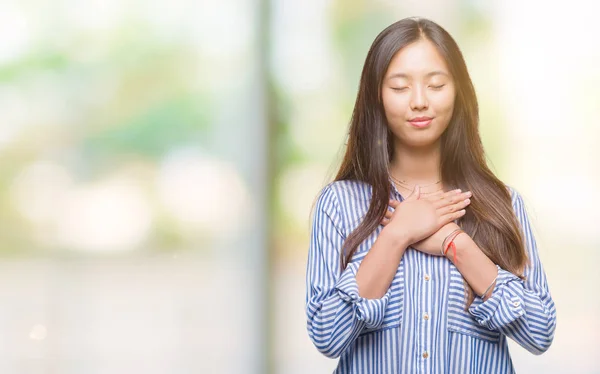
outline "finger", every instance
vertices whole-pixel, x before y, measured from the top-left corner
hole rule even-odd
[[[455,204],[456,209],[454,210],[458,210],[463,209],[470,205],[471,201],[472,200],[468,198],[463,200]]]
[[[381,220],[380,223],[381,225],[385,226],[389,223],[389,219],[385,218]]]
[[[471,191],[463,192],[458,192],[461,190],[453,190],[446,194],[442,198],[433,201],[433,205],[438,209],[452,204],[456,204],[463,201],[471,196]]]
[[[471,200],[467,198],[467,199],[460,200],[455,203],[439,208],[438,211],[441,211],[442,214],[450,214],[458,211],[465,208],[470,204]]]
[[[392,208],[396,209],[400,204],[401,202],[397,200],[392,200],[394,199],[390,200],[389,199],[389,204]]]
[[[443,215],[440,220],[441,220],[442,224],[443,225],[447,224],[461,217],[466,213],[466,209],[461,209],[461,210]]]
[[[460,193],[461,189],[453,189],[455,190],[445,191],[441,190],[433,193],[428,196],[428,199],[435,202],[436,201],[448,198]]]
[[[437,209],[439,215],[442,216],[453,213],[454,212],[458,210],[454,204],[450,205],[446,205],[442,206]]]
[[[440,199],[440,196],[444,195],[446,193],[442,188],[441,190],[431,193],[428,194],[426,198],[428,200],[434,201]]]
[[[388,219],[392,219],[391,218],[393,214],[394,213],[389,210],[386,210],[385,216],[384,217]]]

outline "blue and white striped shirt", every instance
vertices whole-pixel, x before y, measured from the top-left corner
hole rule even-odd
[[[366,299],[359,296],[355,275],[362,260],[382,230],[382,225],[360,245],[347,268],[340,272],[340,250],[345,238],[358,226],[368,209],[371,197],[371,186],[362,182],[345,180],[333,182],[323,188],[318,198],[311,233],[307,267],[306,302],[307,324],[309,336],[319,351],[331,358],[340,358],[335,373],[387,374],[400,373],[494,374],[514,373],[507,343],[507,336],[534,354],[542,354],[552,343],[556,322],[555,306],[550,294],[522,198],[516,190],[510,188],[513,208],[521,225],[530,262],[525,271],[526,281],[499,267],[499,274],[492,297],[485,302],[477,296],[469,309],[465,311],[465,291],[462,275],[446,257],[428,255],[411,248],[407,249],[399,265],[391,286],[381,299]],[[403,200],[391,181],[393,198]]]

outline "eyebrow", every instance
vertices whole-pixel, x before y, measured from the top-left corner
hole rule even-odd
[[[408,79],[409,77],[410,76],[404,73],[394,73],[387,79],[402,78]],[[430,77],[436,75],[443,75],[447,77],[450,75],[445,72],[441,71],[433,71],[426,74],[425,77]]]

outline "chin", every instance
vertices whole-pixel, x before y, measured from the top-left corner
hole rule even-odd
[[[415,136],[415,134],[412,134],[401,139],[401,143],[409,147],[416,148],[429,147],[434,145],[439,142],[440,138],[441,138],[440,134],[433,134],[420,134],[420,136]]]
[[[435,141],[431,141],[433,142],[411,142],[406,145],[412,148],[426,148],[434,146],[434,145],[438,143]]]

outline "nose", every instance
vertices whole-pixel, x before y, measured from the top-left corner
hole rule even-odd
[[[411,100],[410,105],[412,110],[416,111],[423,110],[428,108],[428,101],[425,92],[424,88],[422,87],[417,86],[412,92]]]

